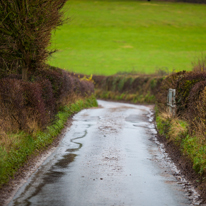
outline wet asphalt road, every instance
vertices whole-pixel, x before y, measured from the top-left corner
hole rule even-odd
[[[12,201],[9,205],[17,205],[26,206],[30,205],[41,206],[175,206],[190,205],[190,201],[186,197],[185,193],[172,175],[168,168],[165,167],[157,157],[161,155],[157,145],[152,140],[155,132],[153,124],[148,121],[148,116],[151,112],[151,107],[101,101],[99,101],[100,108],[90,109],[84,110],[74,116],[73,125],[69,128],[59,146],[55,151],[43,164],[38,170],[18,192]]]

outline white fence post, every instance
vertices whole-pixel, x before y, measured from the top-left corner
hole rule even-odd
[[[168,92],[167,101],[168,109],[170,114],[172,114],[172,116],[175,116],[176,110],[175,112],[176,108],[176,104],[175,99],[176,93],[176,89],[172,89],[170,88]]]

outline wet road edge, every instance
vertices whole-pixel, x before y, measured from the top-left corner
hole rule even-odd
[[[0,189],[0,206],[4,206],[8,205],[18,190],[29,178],[34,173],[38,170],[38,169],[43,163],[56,149],[64,137],[65,134],[72,124],[73,120],[73,116],[69,117],[64,127],[61,132],[54,140],[52,144],[45,148],[36,155],[32,155],[22,167],[18,170],[14,176],[14,178],[10,180],[7,184]]]
[[[194,171],[192,162],[190,159],[183,155],[179,147],[172,142],[169,142],[166,138],[166,137],[161,135],[157,133],[156,138],[155,140],[158,145],[159,143],[159,147],[165,152],[167,161],[169,161],[177,168],[173,171],[174,173],[173,174],[176,178],[179,184],[182,184],[183,188],[187,191],[187,194],[188,198],[192,200],[194,205],[206,206],[206,193],[201,191],[201,187],[206,187],[206,182],[201,178],[203,178]]]

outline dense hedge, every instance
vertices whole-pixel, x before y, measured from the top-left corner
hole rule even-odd
[[[21,76],[15,75],[8,76],[0,79],[0,109],[1,113],[0,120],[1,125],[0,126],[4,131],[19,131],[17,130],[31,131],[34,129],[31,125],[35,123],[37,127],[42,129],[46,127],[47,125],[52,119],[59,109],[59,107],[63,106],[72,102],[74,96],[85,97],[91,95],[94,91],[94,87],[93,83],[85,80],[70,76],[67,72],[58,68],[48,66],[48,67],[43,70],[37,70],[33,73],[29,73],[29,81],[22,81]]]
[[[156,95],[157,103],[158,107],[160,111],[166,110],[166,106],[168,89],[171,88],[176,89],[176,115],[180,117],[189,121],[191,128],[192,129],[194,125],[198,122],[202,121],[203,122],[205,121],[206,113],[204,100],[206,93],[205,95],[206,79],[206,72],[188,72],[182,71],[184,72],[179,72],[171,75],[165,78],[160,86],[158,94]]]
[[[108,77],[100,76],[93,76],[93,79],[95,83],[96,93],[97,97],[99,98],[106,99],[110,99],[121,100],[130,101],[136,103],[154,103],[155,101],[155,96],[161,83],[163,79],[164,78],[159,76],[139,75],[114,75],[112,76],[106,76]]]

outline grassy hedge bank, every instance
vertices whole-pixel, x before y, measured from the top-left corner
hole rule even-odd
[[[134,103],[155,103],[156,99],[155,96],[158,89],[163,79],[163,77],[155,75],[112,75],[114,76],[109,76],[105,77],[101,76],[94,76],[93,78],[95,83],[96,91],[95,91],[97,98],[103,99],[120,100],[128,101]]]
[[[193,168],[198,174],[203,175],[206,173],[206,110],[206,72],[184,72],[175,73],[165,78],[161,85],[158,93],[156,96],[157,100],[156,105],[157,110],[156,115],[157,128],[160,134],[165,136],[169,142],[171,141],[176,144],[179,149],[180,149],[182,154],[186,156],[193,164]],[[176,89],[176,116],[171,116],[168,112],[166,102],[167,97],[167,93],[169,88]]]
[[[205,174],[206,168],[206,144],[205,137],[202,136],[197,133],[190,134],[189,129],[189,123],[186,121],[176,117],[169,116],[168,113],[158,113],[156,117],[157,128],[160,135],[162,135],[166,137],[168,143],[172,142],[179,148],[183,155],[187,157],[192,161],[194,170],[201,175]]]
[[[55,138],[59,135],[69,117],[76,113],[85,108],[97,106],[97,102],[94,96],[91,96],[85,99],[80,99],[70,105],[61,107],[59,111],[55,116],[53,123],[47,127],[45,131],[36,131],[35,133],[31,134],[24,131],[20,131],[17,133],[11,133],[7,135],[8,140],[13,142],[9,144],[9,148],[5,147],[5,145],[0,145],[0,187],[8,181],[15,173],[27,160],[29,156],[33,154],[37,154],[43,149],[52,143]]]

